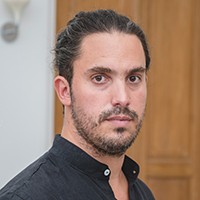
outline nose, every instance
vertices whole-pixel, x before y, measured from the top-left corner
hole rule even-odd
[[[130,96],[128,89],[125,84],[126,83],[118,83],[113,86],[112,95],[112,104],[115,108],[115,106],[120,106],[125,107],[129,106],[130,102],[130,99],[129,94]]]

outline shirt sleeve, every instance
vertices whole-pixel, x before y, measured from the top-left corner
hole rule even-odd
[[[0,193],[0,200],[32,200],[32,198],[24,193],[18,190],[14,191],[10,192],[12,191],[5,191],[2,193]]]
[[[13,195],[14,194],[10,195],[9,194],[7,195],[0,196],[0,200],[25,200],[25,199],[15,194]],[[29,197],[29,199],[29,200],[31,199]],[[27,200],[28,200],[28,199],[27,199]]]

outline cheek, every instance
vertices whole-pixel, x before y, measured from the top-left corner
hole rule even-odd
[[[145,109],[146,105],[147,93],[145,92],[144,94],[144,92],[140,94],[140,99],[139,97],[140,101],[140,105],[141,111],[143,113]]]
[[[84,88],[82,88],[74,90],[73,95],[75,99],[76,103],[76,105],[80,107],[87,113],[93,115],[98,115],[101,111],[101,110],[104,106],[105,101],[104,103],[105,98],[101,95],[100,95],[94,91],[89,90]]]
[[[146,106],[147,92],[147,90],[145,89],[138,91],[137,94],[135,94],[133,95],[132,104],[134,108],[137,112],[142,114],[143,113]]]
[[[141,103],[146,104],[147,94],[147,89],[146,88],[142,90],[139,94],[139,98],[141,102]]]

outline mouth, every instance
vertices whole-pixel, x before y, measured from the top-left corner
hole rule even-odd
[[[130,118],[130,117],[122,115],[117,115],[115,116],[111,116],[106,119],[106,121],[110,122],[111,123],[116,126],[121,127],[127,126],[131,121],[132,121],[134,120]]]
[[[122,115],[118,115],[116,116],[112,116],[107,118],[106,120],[109,121],[115,120],[120,121],[131,121],[132,119],[130,117]]]

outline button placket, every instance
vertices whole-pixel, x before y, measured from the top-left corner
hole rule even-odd
[[[105,177],[106,176],[109,176],[110,174],[110,170],[108,169],[107,168],[104,172]]]
[[[133,173],[134,175],[138,173],[137,172],[136,170],[133,170]]]

